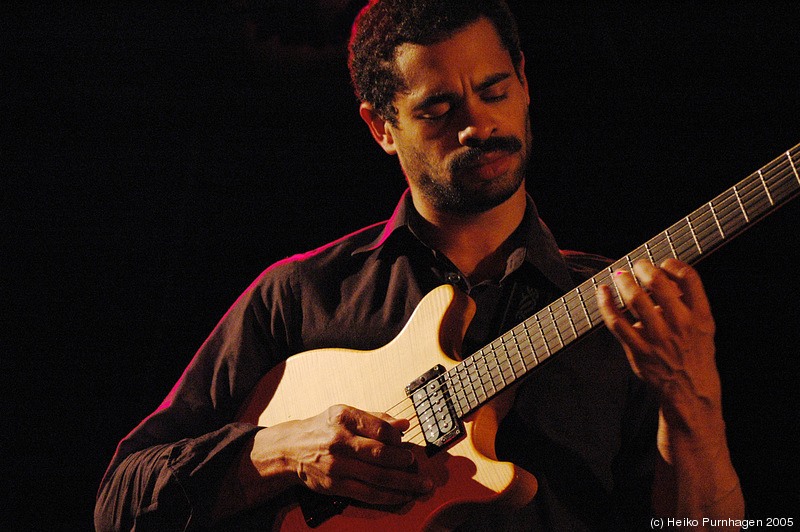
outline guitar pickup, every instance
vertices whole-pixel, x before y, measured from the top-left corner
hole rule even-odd
[[[447,385],[443,379],[437,378],[445,373],[444,366],[438,365],[433,368],[407,385],[405,391],[412,401],[426,442],[426,455],[431,456],[449,443],[463,435],[464,430],[452,403]]]

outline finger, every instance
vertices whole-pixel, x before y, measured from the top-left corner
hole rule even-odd
[[[339,421],[350,431],[354,434],[372,439],[392,445],[400,445],[402,438],[402,429],[403,423],[385,414],[376,415],[351,407],[344,407],[339,416]]]
[[[621,270],[614,273],[613,280],[625,305],[631,312],[643,325],[642,332],[649,339],[660,337],[667,333],[668,327],[650,296],[638,285],[631,272]]]
[[[354,436],[350,444],[353,456],[361,461],[387,468],[402,469],[410,467],[416,461],[412,451],[401,446],[389,445],[370,438],[358,436]]]
[[[383,489],[361,482],[351,479],[347,479],[343,481],[341,488],[337,494],[353,499],[374,505],[390,506],[403,505],[411,501],[416,497],[412,494],[404,493],[391,489]]]
[[[713,319],[708,299],[703,285],[699,275],[695,269],[683,262],[673,259],[667,259],[660,266],[677,285],[683,293],[683,301],[689,308],[699,316],[708,319]]]
[[[372,413],[377,417],[385,421],[391,425],[402,433],[404,433],[410,426],[410,420],[406,419],[397,419],[386,413]]]
[[[349,463],[341,462],[342,476],[356,481],[377,491],[393,493],[413,497],[427,493],[433,488],[433,481],[425,475],[419,473],[404,470],[387,468],[364,462],[353,461]]]
[[[661,309],[668,324],[678,325],[690,319],[690,311],[682,299],[683,292],[670,274],[649,262],[645,261],[638,261],[634,266],[634,272],[642,287],[647,290],[652,301]]]
[[[403,491],[390,487],[379,486],[356,478],[343,478],[338,481],[329,489],[324,491],[331,494],[344,496],[367,503],[377,505],[403,505],[427,492]]]
[[[600,285],[597,291],[597,299],[602,318],[606,326],[618,340],[630,349],[634,351],[639,352],[649,349],[648,343],[643,339],[639,333],[630,323],[616,305],[609,286],[605,285]],[[635,367],[635,361],[631,360],[631,362]]]

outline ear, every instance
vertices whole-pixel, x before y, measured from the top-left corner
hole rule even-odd
[[[520,62],[518,76],[525,92],[527,104],[530,105],[530,97],[529,88],[527,80],[525,73],[525,58],[521,51],[521,60]]]
[[[359,111],[361,117],[368,126],[373,137],[380,146],[390,155],[395,155],[397,152],[394,142],[391,124],[379,115],[372,105],[366,102],[362,102]]]

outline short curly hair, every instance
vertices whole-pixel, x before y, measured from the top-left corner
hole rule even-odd
[[[393,104],[397,92],[404,89],[404,82],[396,67],[395,56],[397,48],[403,44],[408,43],[426,46],[446,40],[455,33],[483,16],[490,20],[497,30],[503,46],[509,53],[513,64],[519,76],[522,58],[519,35],[515,20],[504,0],[370,0],[357,17],[350,37],[348,65],[355,93],[359,100],[371,104],[381,117],[396,125],[397,111]]]

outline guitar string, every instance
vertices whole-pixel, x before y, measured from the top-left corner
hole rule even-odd
[[[631,264],[630,257],[638,253],[643,257],[648,252],[661,259],[666,256],[685,256],[696,248],[699,255],[704,252],[702,244],[708,244],[708,239],[712,237],[711,246],[727,238],[718,225],[727,225],[734,219],[741,219],[745,212],[744,208],[749,206],[752,212],[767,206],[765,199],[769,200],[769,184],[774,190],[786,183],[793,183],[794,171],[788,160],[782,157],[762,169],[762,176],[757,172],[751,175],[736,186],[741,186],[741,191],[737,190],[742,207],[732,194],[733,188],[720,195],[632,252],[613,264],[611,270],[618,266],[624,267],[623,261]],[[556,319],[541,316],[539,321],[543,323],[542,331],[545,341],[552,344],[557,340],[564,345],[564,336],[570,341],[579,336],[576,331],[564,330],[560,329]],[[572,303],[578,298],[579,289],[575,289],[561,298],[564,301],[549,305],[548,309],[555,313],[562,312],[564,317],[571,318],[570,305],[565,304],[568,296]],[[675,253],[665,253],[669,238],[675,249]],[[587,311],[589,321],[593,322],[593,316]]]
[[[418,445],[424,444],[424,436],[420,442],[410,441],[423,435],[423,431],[413,405],[411,398],[407,397],[385,411],[396,419],[408,419],[410,423],[409,429],[407,429],[403,435],[403,438]],[[405,415],[410,410],[412,415]],[[392,412],[398,408],[399,410]]]
[[[729,237],[721,229],[733,220],[745,217],[746,225],[751,222],[745,208],[750,205],[752,213],[766,206],[765,197],[772,208],[776,206],[771,196],[769,184],[774,190],[788,183],[793,183],[795,172],[788,158],[791,150],[705,204],[607,268],[611,274],[614,266],[624,261],[631,265],[631,256],[635,254],[652,257],[651,262],[657,257],[672,256],[685,256],[688,250],[696,246],[698,255],[704,252],[701,244],[713,237],[712,247]],[[534,367],[540,363],[525,320],[520,331],[513,329],[498,339],[504,350],[511,374],[503,370],[495,347],[490,344],[473,354],[486,372],[475,381],[467,381],[474,387],[478,382],[486,395],[492,397],[507,387],[507,377],[516,380],[512,356],[520,360],[527,374],[527,365],[518,343],[519,334],[525,332],[534,357]],[[594,302],[590,291],[585,298],[581,292],[582,287],[588,288],[587,281],[566,294],[558,301],[544,308],[550,315],[550,320],[543,320],[544,316],[539,317],[544,342],[558,340],[562,347],[580,336],[570,313],[571,305],[566,302],[580,301],[591,328],[596,318],[595,308],[589,309],[586,302],[592,307]],[[411,440],[423,435],[423,430],[413,409],[413,402],[407,398],[386,411],[394,417],[402,417],[407,410],[411,410],[411,425],[403,437]],[[568,318],[573,335],[564,341],[565,333],[559,329],[555,313],[562,313],[559,318]],[[498,387],[487,373],[493,369],[499,369],[503,383]],[[437,377],[442,384],[447,380],[453,381],[449,371]],[[404,403],[408,404],[394,415],[390,412]],[[485,385],[490,385],[493,393],[486,394]],[[466,397],[467,404],[472,405],[473,401]],[[513,341],[512,350],[507,346]],[[785,201],[785,196],[778,203]],[[668,232],[674,228],[675,233]],[[712,235],[718,232],[718,237]],[[692,216],[696,216],[693,223]]]

